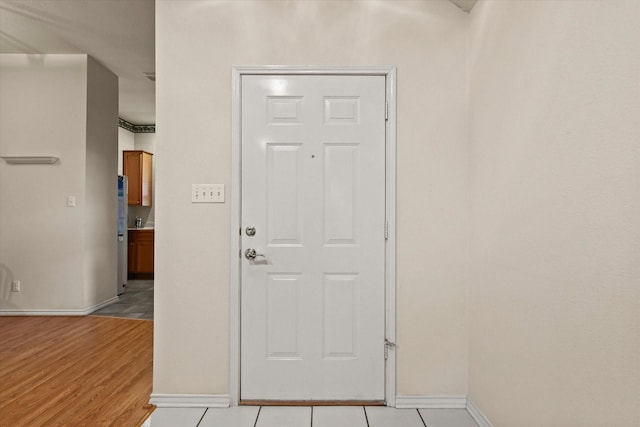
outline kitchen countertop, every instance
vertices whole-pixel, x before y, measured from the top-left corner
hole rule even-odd
[[[150,230],[154,230],[154,227],[144,227],[140,228],[130,227],[127,229],[130,231],[136,231]]]

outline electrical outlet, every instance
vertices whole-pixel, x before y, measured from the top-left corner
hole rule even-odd
[[[20,292],[21,290],[21,282],[17,280],[13,280],[15,281],[12,281],[11,288],[12,292]]]

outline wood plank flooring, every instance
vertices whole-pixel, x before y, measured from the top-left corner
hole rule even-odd
[[[0,426],[14,427],[27,426],[139,426],[154,408],[148,404],[152,383],[152,357],[153,321],[121,319],[88,316],[84,317],[0,317]]]

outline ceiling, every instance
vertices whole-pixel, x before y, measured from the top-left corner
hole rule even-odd
[[[145,75],[152,72],[155,80],[155,0],[0,0],[0,53],[24,53],[37,54],[60,53],[81,53],[90,55],[119,76],[119,116],[136,125],[155,124],[155,83]],[[449,0],[468,13],[478,0]]]
[[[134,124],[155,124],[155,83],[147,78],[145,73],[155,73],[155,0],[0,0],[0,53],[26,53],[35,54],[58,53],[78,53],[89,54],[119,77],[119,116]]]

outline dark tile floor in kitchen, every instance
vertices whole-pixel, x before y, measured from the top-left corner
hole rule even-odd
[[[154,300],[154,280],[128,280],[125,292],[119,296],[119,301],[96,311],[91,314],[93,315],[104,316],[153,320],[154,308],[153,302]]]

